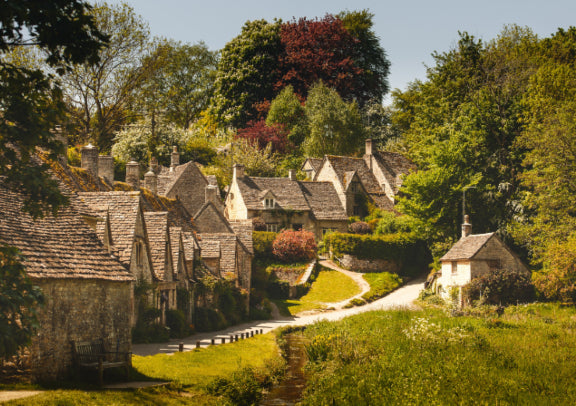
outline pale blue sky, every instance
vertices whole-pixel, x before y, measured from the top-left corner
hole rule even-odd
[[[289,0],[285,1],[241,0],[123,0],[149,23],[151,34],[191,43],[203,41],[213,50],[221,49],[228,41],[239,34],[245,21],[263,18],[271,22],[274,18],[290,20],[294,17],[322,17],[327,13],[335,14],[343,10],[354,10],[369,9],[374,15],[374,29],[392,64],[389,79],[391,87],[404,90],[411,80],[425,78],[425,65],[432,65],[431,53],[435,51],[443,52],[455,45],[458,39],[458,31],[465,31],[486,41],[495,38],[506,24],[516,24],[529,27],[541,37],[550,36],[559,27],[566,28],[576,24],[576,0],[484,0],[480,1],[458,0],[329,0]],[[109,3],[120,3],[122,0],[108,0]]]

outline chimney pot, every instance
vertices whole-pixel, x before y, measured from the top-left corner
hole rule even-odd
[[[180,164],[179,161],[180,155],[177,149],[177,146],[173,146],[173,151],[171,154],[171,168],[174,168]]]
[[[206,203],[211,202],[216,205],[218,201],[217,202],[218,196],[218,189],[216,186],[212,185],[207,185],[205,188],[205,201]]]
[[[145,187],[152,192],[152,193],[157,194],[157,176],[154,172],[152,167],[150,167],[150,170],[144,175]]]
[[[472,233],[472,225],[469,221],[469,217],[470,216],[466,215],[464,217],[464,222],[462,225],[462,238],[465,238],[471,235]]]
[[[138,162],[132,160],[126,164],[126,182],[134,188],[139,189],[140,174],[140,170]]]
[[[296,175],[296,171],[294,169],[290,169],[289,172],[289,176],[288,174],[289,179],[293,181],[297,180]]]
[[[102,155],[98,157],[98,173],[100,177],[104,178],[107,183],[113,184],[114,180],[114,161],[112,156],[108,155]]]
[[[238,178],[242,178],[245,176],[244,173],[244,166],[239,164],[235,164],[233,167],[233,178],[238,179]]]
[[[98,163],[99,157],[98,159],[99,153],[98,148],[89,143],[88,145],[81,148],[81,167],[91,174],[95,177],[99,176],[98,175]]]
[[[373,143],[372,139],[366,139],[365,142],[365,154],[368,155],[372,155],[373,153]]]

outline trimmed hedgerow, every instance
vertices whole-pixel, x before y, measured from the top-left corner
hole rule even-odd
[[[317,247],[313,233],[305,230],[301,230],[297,231],[293,230],[285,230],[277,235],[273,243],[273,249],[272,251],[275,257],[284,262],[295,262],[312,260],[316,255]]]
[[[463,288],[463,294],[466,300],[483,304],[505,305],[521,303],[527,303],[533,301],[535,297],[535,291],[529,275],[502,269],[500,269],[474,279]]]
[[[396,261],[402,264],[402,273],[405,275],[414,275],[426,268],[432,259],[428,248],[425,241],[419,239],[412,233],[402,233],[377,236],[339,233],[335,232],[326,235],[324,241],[334,256],[341,257],[346,254],[354,256],[359,259],[367,260],[378,259]]]

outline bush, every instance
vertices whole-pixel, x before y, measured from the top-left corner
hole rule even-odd
[[[273,259],[273,243],[278,233],[270,232],[255,231],[253,234],[253,244],[254,254],[256,258],[261,259]]]
[[[368,223],[360,221],[358,221],[351,224],[350,223],[349,229],[350,233],[357,234],[369,234],[373,233]]]
[[[368,274],[364,275],[364,279],[368,281],[370,285],[370,291],[364,294],[362,297],[366,302],[370,303],[386,295],[401,286],[403,282],[401,278],[396,274],[387,272],[375,274]]]
[[[341,257],[346,254],[354,256],[360,259],[380,259],[392,261],[396,261],[402,264],[402,274],[412,276],[417,274],[426,269],[432,258],[425,241],[419,239],[412,233],[402,233],[380,236],[370,235],[345,234],[336,232],[325,235],[324,241],[334,256]]]
[[[495,304],[503,305],[516,304],[517,302],[526,303],[534,300],[534,287],[531,282],[529,275],[502,269],[494,271],[480,277],[474,279],[463,288],[464,299],[472,302],[476,301],[482,304]]]
[[[196,330],[200,332],[220,330],[227,327],[227,322],[223,314],[215,310],[207,308],[199,307],[196,312]]]
[[[571,235],[565,242],[551,242],[547,248],[545,254],[544,269],[533,274],[533,282],[536,289],[548,299],[576,303],[576,236]]]
[[[266,225],[265,221],[261,218],[260,217],[256,217],[252,219],[253,231],[266,231]]]
[[[166,311],[166,324],[170,331],[170,338],[182,338],[187,336],[191,334],[191,330],[189,326],[186,322],[186,318],[183,312],[179,310],[175,310],[171,309]]]
[[[293,231],[295,230],[285,230],[277,235],[273,243],[273,253],[275,257],[284,262],[296,262],[312,260],[316,255],[316,251],[317,247],[313,233],[305,230]]]
[[[268,295],[273,299],[289,299],[290,287],[289,282],[280,280],[273,280],[268,282],[267,291]]]

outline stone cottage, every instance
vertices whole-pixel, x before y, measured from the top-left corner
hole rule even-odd
[[[402,176],[416,169],[414,164],[400,154],[373,150],[372,140],[366,140],[365,154],[361,158],[327,155],[321,160],[317,158],[307,158],[302,167],[311,180],[332,182],[342,205],[345,209],[347,216],[367,216],[367,203],[369,202],[384,210],[393,210],[394,198],[402,184]]]
[[[436,289],[444,298],[450,298],[453,288],[457,288],[459,295],[462,286],[466,285],[475,278],[485,275],[496,270],[504,269],[512,272],[529,273],[528,269],[521,260],[495,233],[479,234],[471,234],[472,226],[469,221],[469,217],[465,216],[464,224],[462,226],[462,237],[441,259],[441,274],[436,283]]]
[[[60,210],[57,216],[48,215],[44,218],[35,220],[21,211],[23,198],[0,184],[0,243],[18,247],[24,256],[24,264],[27,274],[45,295],[46,302],[39,312],[39,332],[33,337],[28,361],[33,377],[42,380],[52,380],[60,378],[69,372],[73,362],[72,342],[104,339],[110,347],[123,352],[131,352],[131,317],[134,301],[132,285],[134,280],[133,275],[123,267],[121,263],[110,255],[107,249],[86,221],[92,222],[93,218],[85,214],[88,210],[77,200],[71,197],[71,205]]]
[[[332,182],[304,181],[296,180],[295,172],[291,170],[287,178],[274,178],[254,177],[246,176],[243,165],[235,165],[233,171],[233,177],[225,203],[226,207],[225,213],[228,219],[233,221],[260,218],[266,223],[267,231],[277,232],[283,229],[291,228],[296,230],[305,229],[314,233],[317,239],[321,239],[323,234],[329,231],[336,230],[346,232],[348,224],[348,219]]]

